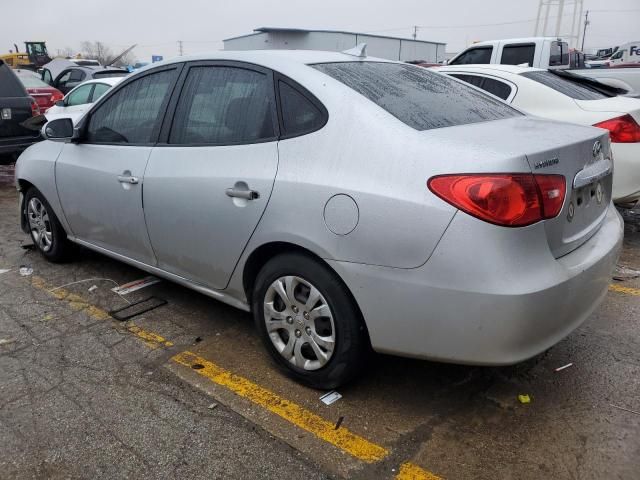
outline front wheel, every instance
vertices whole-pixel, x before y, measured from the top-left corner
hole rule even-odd
[[[52,262],[61,262],[69,259],[72,247],[63,228],[52,209],[42,194],[36,189],[32,187],[26,192],[25,199],[25,211],[31,237],[37,248],[46,259]]]
[[[335,273],[317,260],[303,254],[293,253],[276,256],[266,263],[257,276],[252,303],[254,317],[265,346],[277,364],[291,377],[314,388],[327,389],[335,388],[351,380],[361,369],[368,350],[368,342],[361,316],[344,284]]]

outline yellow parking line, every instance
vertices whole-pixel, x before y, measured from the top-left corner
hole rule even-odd
[[[442,480],[442,477],[437,476],[432,473],[427,471],[416,465],[411,463],[405,463],[400,466],[399,474],[395,478],[395,480]]]
[[[311,433],[363,462],[370,463],[380,461],[389,455],[389,450],[366,439],[342,427],[336,429],[334,423],[327,420],[312,412],[241,376],[235,374],[189,351],[185,351],[172,357],[171,361],[190,368],[211,381],[260,406],[298,427]],[[34,276],[31,284],[36,288],[46,291],[57,299],[65,301],[73,310],[82,311],[92,318],[98,320],[104,320],[112,318],[106,311],[88,303],[85,299],[64,289],[51,290],[44,279]],[[127,330],[142,340],[149,348],[170,347],[174,344],[158,334],[143,329],[130,323]],[[441,478],[411,463],[404,463],[395,480],[441,480]]]
[[[615,292],[627,294],[635,296],[640,296],[640,289],[628,287],[626,287],[616,284],[610,284],[608,289]]]
[[[351,432],[343,427],[336,429],[335,424],[290,401],[283,398],[271,391],[225,369],[189,351],[173,356],[172,361],[193,368],[194,365],[198,366],[197,373],[245,398],[303,429],[330,443],[360,460],[370,463],[381,460],[389,454],[388,450],[365,439]]]

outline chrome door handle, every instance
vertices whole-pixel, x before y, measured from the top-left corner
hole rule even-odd
[[[138,184],[140,182],[139,181],[138,177],[133,176],[129,176],[119,175],[117,178],[120,183],[134,184]]]
[[[225,192],[227,196],[231,197],[240,198],[248,200],[254,200],[259,198],[259,192],[253,190],[249,190],[234,188],[227,188]]]

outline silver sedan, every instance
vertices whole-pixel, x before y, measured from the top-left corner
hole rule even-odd
[[[613,165],[607,131],[534,118],[453,79],[415,66],[345,53],[301,51],[258,51],[184,57],[153,65],[127,78],[100,99],[75,128],[67,118],[50,121],[43,130],[46,140],[29,148],[19,159],[15,173],[21,200],[22,224],[47,259],[58,262],[69,257],[71,243],[79,244],[251,312],[269,353],[283,370],[300,381],[319,388],[332,388],[353,378],[364,365],[371,346],[375,351],[449,362],[492,365],[511,364],[532,357],[558,342],[587,318],[603,298],[621,246],[622,221],[611,203]]]

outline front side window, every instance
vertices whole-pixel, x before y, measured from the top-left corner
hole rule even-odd
[[[311,101],[297,89],[282,81],[278,81],[279,88],[284,134],[288,136],[300,135],[314,131],[322,127],[325,122],[325,116],[321,110]]]
[[[50,71],[48,69],[44,69],[42,74],[42,78],[45,83],[49,85],[51,85],[53,82],[52,76]]]
[[[516,65],[525,64],[529,66],[533,66],[535,51],[535,44],[522,44],[520,45],[508,45],[503,48],[501,60],[501,64]]]
[[[169,138],[169,144],[230,144],[253,143],[275,138],[273,88],[270,77],[263,73],[242,68],[222,66],[199,66],[190,68],[177,106]]]
[[[430,71],[422,67],[395,63],[373,62],[342,62],[338,63],[317,64],[312,66],[341,82],[359,93],[414,129],[424,130],[500,119],[522,115],[519,112],[498,100],[463,84],[445,75]]]
[[[561,77],[549,71],[532,71],[522,73],[521,75],[544,85],[554,90],[577,100],[598,100],[608,98],[608,96],[593,88],[585,84],[581,84]]]
[[[87,140],[92,143],[145,144],[153,143],[155,139],[155,134],[159,128],[163,112],[177,74],[175,69],[171,69],[146,75],[122,87],[103,103],[91,115],[87,129]]]
[[[87,84],[79,87],[69,94],[69,95],[65,101],[66,106],[73,106],[80,105],[88,103],[93,85],[91,84]]]
[[[460,55],[449,63],[451,65],[476,64],[490,64],[493,48],[494,47],[489,46],[485,47],[478,47],[470,49]]]
[[[111,88],[111,86],[107,84],[100,83],[96,83],[93,92],[91,102],[95,102]]]

